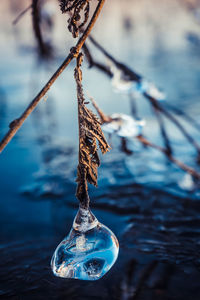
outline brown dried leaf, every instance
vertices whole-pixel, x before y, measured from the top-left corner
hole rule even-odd
[[[76,196],[81,201],[85,201],[86,198],[88,198],[87,189],[87,181],[97,187],[98,169],[100,164],[100,160],[98,154],[98,147],[104,155],[109,149],[109,146],[105,138],[101,128],[101,123],[95,114],[89,109],[86,106],[82,85],[82,73],[80,68],[81,66],[83,55],[79,54],[77,61],[77,66],[74,73],[75,78],[77,85],[78,110],[79,120],[79,159],[77,179],[78,186]]]

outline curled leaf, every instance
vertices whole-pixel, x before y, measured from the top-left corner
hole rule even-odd
[[[68,12],[72,14],[68,20],[68,28],[69,30],[72,34],[74,38],[78,37],[79,31],[87,22],[89,17],[90,5],[90,1],[92,0],[60,0],[60,6],[62,13],[66,13]]]
[[[79,123],[79,159],[77,179],[77,183],[78,183],[76,195],[78,199],[82,202],[87,201],[88,197],[87,190],[87,181],[97,187],[98,168],[100,164],[100,161],[98,153],[98,147],[104,155],[109,149],[109,146],[105,138],[101,128],[101,122],[93,112],[89,109],[86,106],[82,85],[82,72],[80,68],[82,63],[83,55],[79,54],[77,61],[77,66],[74,73],[75,78],[77,86],[78,111]]]

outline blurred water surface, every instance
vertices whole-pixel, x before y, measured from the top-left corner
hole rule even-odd
[[[163,299],[200,299],[200,213],[199,191],[190,177],[167,161],[160,153],[140,147],[135,143],[129,143],[129,147],[137,150],[133,155],[128,156],[120,151],[120,142],[116,137],[110,140],[112,149],[108,155],[102,157],[102,164],[99,173],[99,189],[90,187],[91,205],[98,219],[114,231],[120,242],[120,254],[117,262],[110,272],[98,282],[86,282],[56,279],[50,269],[50,259],[55,248],[71,227],[78,205],[74,195],[76,187],[75,183],[77,159],[77,115],[76,95],[73,73],[73,62],[55,84],[25,123],[16,136],[0,156],[0,215],[1,240],[0,251],[1,255],[0,268],[0,299]],[[159,1],[155,0],[131,1],[120,1],[112,0],[106,4],[103,14],[97,24],[94,34],[114,56],[156,83],[166,91],[170,103],[176,104],[199,121],[200,106],[199,102],[200,84],[199,25],[192,12],[180,1]],[[31,26],[29,12],[15,28],[11,24],[13,19],[25,6],[24,2],[2,1],[1,19],[0,94],[0,139],[4,135],[10,122],[21,114],[25,107],[46,82],[62,61],[74,42],[63,29],[66,24],[66,17],[56,14],[55,19],[56,28],[52,31],[56,52],[54,61],[41,62],[37,56]],[[95,70],[88,70],[86,63],[83,68],[85,90],[89,90],[106,113],[120,112],[130,114],[130,104],[127,97],[113,92],[110,82],[104,75]],[[173,125],[166,123],[178,158],[198,169],[195,150],[189,145]],[[158,128],[148,103],[142,97],[138,102],[140,115],[146,119],[145,135],[155,142],[162,144]],[[184,124],[190,133],[200,142],[200,134],[184,121]],[[58,3],[50,0],[56,9]],[[95,56],[102,59],[97,50]]]

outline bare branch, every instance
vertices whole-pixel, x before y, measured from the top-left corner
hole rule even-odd
[[[32,8],[32,4],[30,5],[25,9],[13,20],[12,24],[15,25],[16,25],[23,16]]]
[[[96,61],[92,56],[90,51],[89,50],[88,45],[87,47],[86,42],[83,46],[83,50],[87,59],[87,60],[89,64],[89,68],[94,67],[95,67],[101,71],[103,72],[110,77],[114,76],[113,75],[108,66],[106,66],[106,65]]]
[[[176,125],[185,137],[197,151],[198,153],[199,156],[200,154],[200,146],[195,140],[187,131],[181,123],[168,111],[161,106],[155,98],[148,96],[150,95],[145,94],[145,97],[150,100],[151,104],[158,110],[164,114],[170,121]]]
[[[104,114],[104,113],[98,106],[94,99],[94,98],[89,95],[88,96],[90,99],[92,103],[92,104],[96,110],[100,118],[102,124],[111,122],[112,120],[112,118]]]
[[[41,22],[41,18],[40,13],[41,5],[40,0],[32,0],[32,18],[33,32],[34,30],[36,40],[38,44],[38,48],[41,56],[46,57],[47,57],[51,56],[52,48],[51,46],[46,43],[45,42],[42,33],[40,24]]]
[[[145,98],[149,100],[153,107],[168,118],[171,122],[175,124],[176,126],[185,137],[192,146],[197,150],[198,156],[198,162],[200,159],[200,146],[196,141],[188,132],[180,122],[165,108],[158,103],[158,101],[144,92],[143,94]],[[96,41],[93,37],[89,36],[90,41],[108,58],[121,70],[123,71],[126,76],[127,79],[137,82],[138,82],[143,78],[138,74],[136,73],[125,65],[119,62],[109,53]],[[163,124],[161,128],[165,142],[168,146],[168,148],[169,153],[172,149],[171,150],[171,145],[169,145],[169,139],[166,135],[166,130],[163,131]],[[158,121],[160,122],[160,119],[162,123],[162,121],[159,117]]]
[[[154,106],[153,110],[154,108],[154,113],[157,119],[160,129],[161,135],[163,139],[164,143],[168,153],[168,155],[171,155],[173,151],[172,150],[170,139],[169,137],[166,129],[165,126],[162,116],[159,110],[157,110]]]
[[[175,158],[167,153],[167,149],[166,149],[155,144],[154,144],[148,140],[143,136],[137,136],[136,138],[144,145],[155,149],[163,153],[167,158],[181,169],[188,173],[199,180],[200,178],[200,174],[197,172],[192,168],[188,166],[181,161]]]
[[[56,80],[69,64],[74,58],[78,56],[78,54],[83,46],[93,27],[102,9],[105,2],[105,0],[99,0],[99,2],[93,15],[90,22],[87,27],[85,31],[77,43],[76,46],[71,49],[71,51],[60,67],[57,70],[46,84],[39,93],[32,101],[25,110],[20,117],[10,124],[10,129],[3,138],[0,143],[0,154],[9,142],[15,135],[22,125],[27,118],[32,112]]]
[[[147,146],[155,149],[164,154],[167,158],[181,169],[187,173],[188,173],[198,180],[200,180],[200,174],[195,170],[174,157],[171,153],[170,155],[167,148],[165,148],[161,147],[151,142],[141,135],[134,137],[139,141],[145,146]],[[92,102],[98,113],[99,111],[103,113],[104,118],[109,118],[112,122],[112,118],[110,116],[106,116],[99,108],[97,104]],[[127,146],[126,148],[126,153],[127,151]],[[124,143],[123,139],[122,142]]]
[[[170,103],[169,105],[169,103],[165,103],[164,106],[168,107],[166,108],[168,109],[175,113],[177,115],[181,116],[183,118],[191,125],[195,128],[196,128],[196,130],[200,131],[200,123],[199,123],[192,117],[179,108],[175,106]]]

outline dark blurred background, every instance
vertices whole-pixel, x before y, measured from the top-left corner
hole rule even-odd
[[[26,300],[37,299],[134,299],[150,300],[179,299],[200,299],[200,192],[192,177],[173,166],[161,153],[140,147],[130,157],[120,151],[120,142],[115,136],[110,141],[112,148],[110,153],[102,157],[102,164],[99,173],[99,189],[90,187],[91,207],[98,219],[114,231],[119,240],[120,246],[119,258],[111,271],[100,280],[95,282],[85,282],[55,278],[50,270],[50,260],[56,246],[69,231],[79,204],[75,198],[78,136],[76,91],[73,76],[73,62],[63,73],[14,138],[0,156],[0,288],[0,299]],[[93,34],[115,57],[152,81],[166,92],[168,102],[180,107],[199,122],[200,106],[199,101],[200,85],[200,10],[198,1],[171,0],[109,0],[106,4],[94,29]],[[67,29],[67,17],[60,12],[58,2],[54,0],[44,1],[43,16],[47,15],[51,18],[52,26],[43,26],[45,38],[53,47],[53,58],[44,60],[39,57],[32,27],[30,9],[15,26],[12,21],[29,5],[31,1],[13,0],[1,0],[0,7],[0,139],[4,136],[11,121],[18,117],[59,66],[75,43]],[[84,88],[92,94],[105,113],[119,112],[130,114],[130,103],[127,96],[115,93],[107,77],[95,69],[88,69],[87,63],[83,63]],[[198,170],[195,150],[189,145],[176,128],[168,122],[166,125],[178,158]],[[148,102],[141,97],[137,103],[140,114],[147,122],[143,132],[150,139],[158,144],[162,145],[162,141],[157,123]],[[200,133],[183,120],[183,126],[200,142]],[[90,44],[90,48],[95,57],[104,61],[104,57]],[[135,147],[134,142],[129,144],[130,149]]]

